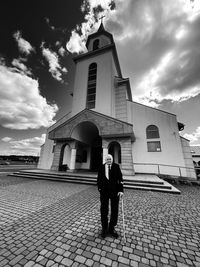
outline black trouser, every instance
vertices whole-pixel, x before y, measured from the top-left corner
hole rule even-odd
[[[109,200],[110,198],[111,206],[111,213],[109,225],[109,230],[111,230],[112,231],[117,224],[118,216],[119,196],[118,198],[117,194],[110,194],[106,192],[107,193],[101,193],[100,196],[101,205],[100,209],[101,215],[101,220],[102,228],[103,230],[107,230],[108,226],[108,220],[109,204]]]

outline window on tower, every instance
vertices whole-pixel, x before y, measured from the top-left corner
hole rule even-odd
[[[99,49],[99,39],[95,39],[97,40],[94,40],[93,45],[93,50],[95,50]]]
[[[92,109],[95,108],[96,92],[96,87],[97,71],[97,64],[95,63],[91,63],[89,67],[88,78],[87,96],[87,105],[86,105],[88,109]]]

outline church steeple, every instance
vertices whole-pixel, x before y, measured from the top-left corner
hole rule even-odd
[[[102,21],[97,31],[94,33],[88,36],[87,43],[86,41],[86,46],[89,52],[90,51],[97,50],[97,49],[102,48],[106,46],[114,44],[114,42],[112,34],[105,30],[103,23]]]
[[[89,35],[87,41],[86,46],[88,50],[87,52],[76,56],[73,59],[76,64],[76,73],[75,78],[73,95],[72,114],[75,114],[86,108],[95,110],[96,111],[109,116],[115,116],[115,91],[116,80],[115,76],[121,79],[122,75],[119,62],[115,45],[112,34],[105,30],[103,22],[101,22],[98,29],[95,33]]]

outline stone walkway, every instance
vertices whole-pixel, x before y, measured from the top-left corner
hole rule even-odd
[[[131,190],[125,190],[124,202],[125,210],[126,242],[123,241],[122,220],[121,211],[119,217],[119,222],[116,229],[121,235],[117,240],[107,236],[103,241],[100,236],[101,230],[99,212],[99,194],[95,186],[91,186],[49,181],[18,178],[1,175],[0,180],[0,266],[31,267],[51,266],[55,267],[60,266],[107,266],[118,267],[135,266],[142,267],[153,266],[157,267],[166,266],[200,266],[200,188],[192,186],[180,186],[181,195]]]

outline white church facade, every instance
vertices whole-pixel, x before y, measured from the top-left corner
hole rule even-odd
[[[97,32],[89,35],[86,45],[88,52],[77,56],[73,58],[76,66],[72,108],[71,112],[58,121],[48,129],[45,143],[41,148],[40,158],[38,168],[57,171],[63,170],[62,166],[67,166],[67,171],[86,170],[96,171],[105,158],[108,153],[112,154],[116,163],[120,164],[123,174],[132,176],[136,173],[156,173],[196,178],[191,154],[189,145],[189,141],[179,135],[179,131],[183,129],[183,124],[176,121],[176,115],[157,109],[140,104],[132,101],[132,94],[129,79],[123,78],[114,41],[112,35],[104,29],[102,22]]]

